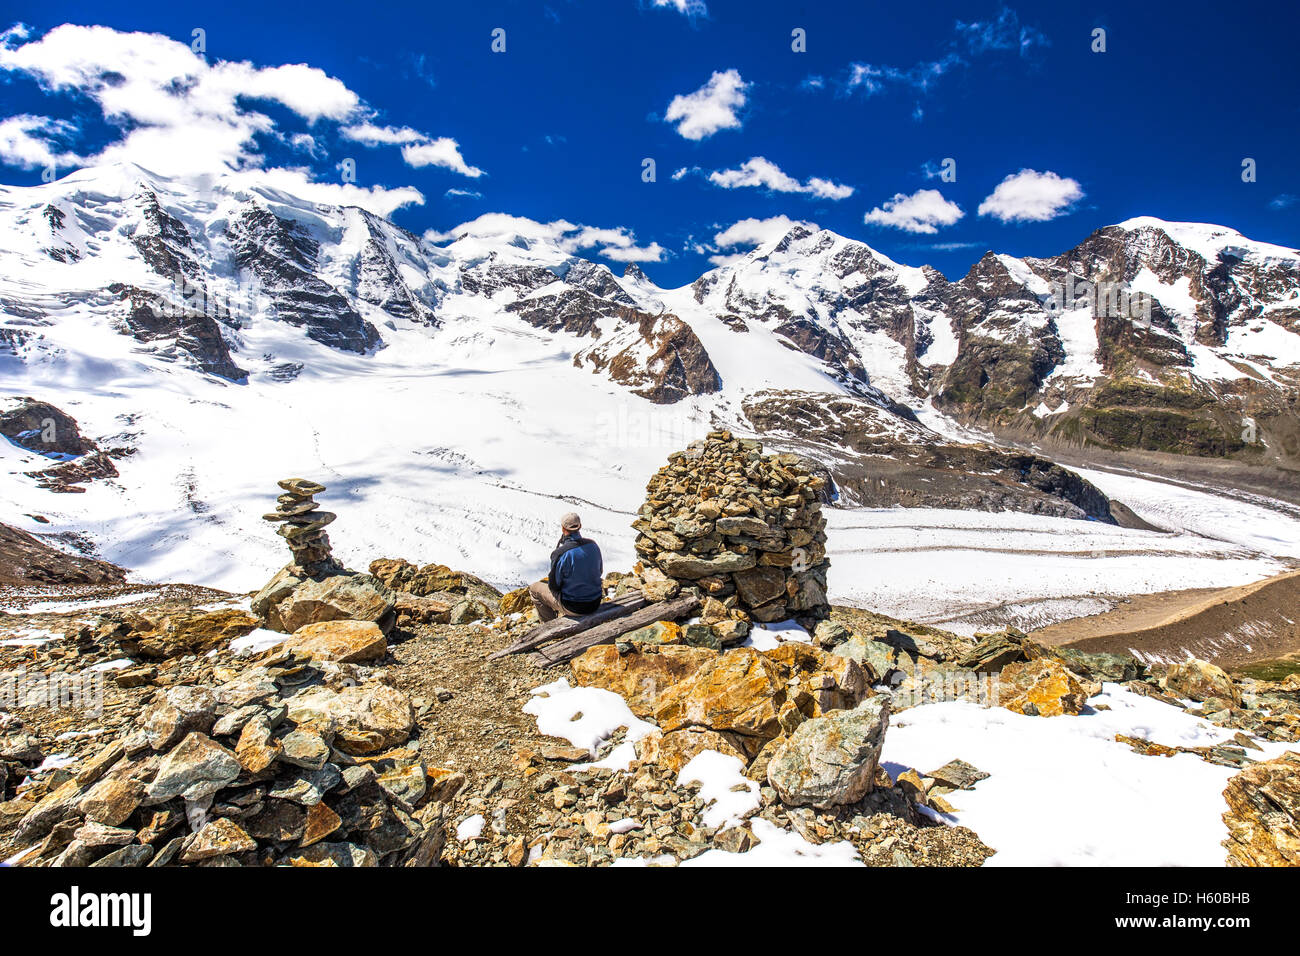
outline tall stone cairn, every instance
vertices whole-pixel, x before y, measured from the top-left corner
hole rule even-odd
[[[310,573],[333,568],[337,565],[332,556],[330,542],[324,528],[336,519],[337,514],[317,510],[320,506],[313,497],[325,491],[327,487],[303,478],[288,478],[279,481],[278,486],[285,492],[278,497],[276,511],[263,515],[265,521],[280,523],[279,534],[286,539],[293,557],[292,564]]]
[[[638,533],[634,547],[644,564],[748,614],[754,621],[771,622],[792,618],[811,623],[828,617],[825,519],[820,510],[825,479],[809,473],[799,456],[792,454],[763,455],[760,441],[734,438],[729,431],[714,431],[675,454],[648,482],[646,500],[632,526]]]

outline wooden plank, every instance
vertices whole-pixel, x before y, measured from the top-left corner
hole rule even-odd
[[[603,604],[593,613],[576,618],[560,617],[534,627],[516,643],[492,653],[486,659],[491,660],[533,649],[545,643],[583,631],[607,621],[616,619],[644,607],[648,603],[639,590],[632,590]]]
[[[547,667],[568,661],[589,648],[604,643],[613,642],[624,634],[661,620],[671,621],[690,615],[699,607],[700,599],[693,595],[686,595],[673,600],[653,603],[626,616],[583,631],[533,651],[528,657],[540,666]]]

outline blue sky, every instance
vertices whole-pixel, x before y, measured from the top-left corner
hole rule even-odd
[[[1300,9],[1295,4],[1170,2],[1110,5],[961,3],[781,3],[678,0],[550,0],[546,3],[426,3],[421,10],[350,3],[94,4],[5,2],[0,29],[11,26],[0,50],[0,182],[35,184],[50,161],[61,175],[84,163],[124,158],[171,175],[201,175],[232,167],[277,169],[285,184],[314,183],[319,195],[367,203],[416,233],[442,233],[484,214],[501,213],[537,220],[583,255],[615,264],[634,260],[663,285],[683,284],[791,220],[814,221],[910,264],[928,263],[958,277],[987,249],[1027,256],[1060,253],[1102,225],[1139,215],[1223,223],[1259,239],[1300,246]],[[806,31],[806,53],[792,50],[794,29]],[[1105,29],[1105,53],[1091,51],[1096,28]],[[955,182],[938,174],[945,159],[955,160]],[[1241,179],[1246,158],[1254,159],[1256,182]],[[643,182],[644,160],[654,159],[656,181]],[[504,29],[505,52],[492,52],[496,28]],[[202,30],[202,59],[192,51],[196,28]]]

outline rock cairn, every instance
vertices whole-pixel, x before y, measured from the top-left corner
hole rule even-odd
[[[324,485],[303,478],[286,478],[277,483],[284,493],[278,496],[276,511],[263,515],[264,520],[281,524],[278,533],[285,538],[293,556],[292,564],[310,572],[334,566],[329,539],[324,529],[337,518],[337,514],[316,510],[320,507],[313,497],[327,490]]]
[[[379,679],[374,670],[289,650],[276,651],[240,671],[225,657],[213,669],[227,681],[160,688],[123,735],[49,780],[17,824],[11,845],[25,848],[13,863],[23,866],[375,866],[424,866],[436,864],[445,842],[443,812],[467,781],[463,774],[426,763],[409,744],[417,736],[416,711],[407,695]]]
[[[759,622],[772,622],[794,617],[802,623],[814,623],[830,614],[826,595],[827,561],[821,500],[825,479],[810,474],[799,456],[792,454],[763,455],[760,441],[734,438],[729,431],[716,431],[669,457],[669,461],[647,484],[647,497],[632,525],[638,534],[634,547],[644,564],[689,587],[695,587]]]

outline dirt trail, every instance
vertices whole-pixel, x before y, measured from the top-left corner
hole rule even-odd
[[[1052,644],[1070,644],[1087,651],[1137,652],[1150,659],[1181,659],[1190,654],[1228,668],[1300,653],[1300,570],[1293,570],[1252,584],[1220,589],[1195,589],[1134,596],[1130,602],[1105,613],[1066,621],[1033,631],[1035,639]]]

